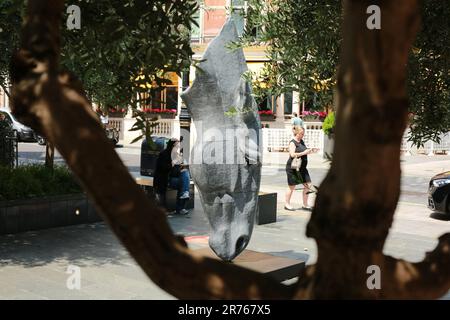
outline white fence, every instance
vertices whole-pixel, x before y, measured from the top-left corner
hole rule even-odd
[[[279,129],[263,128],[263,145],[264,151],[287,151],[289,143],[293,138],[292,129]],[[324,144],[324,134],[321,128],[321,124],[306,124],[305,134],[303,139],[305,143],[308,148],[319,148],[319,153],[323,154]]]
[[[123,140],[124,138],[124,119],[122,118],[109,118],[109,126],[111,126],[118,130],[119,132],[119,140]]]
[[[158,124],[157,126],[153,128],[153,133],[152,135],[156,136],[160,136],[164,137],[171,138],[173,137],[175,132],[174,133],[175,122],[172,120],[166,120],[160,119],[158,120]]]
[[[119,139],[129,141],[133,140],[140,133],[139,131],[131,132],[128,131],[136,121],[134,119],[114,118],[109,118],[109,125],[115,127],[119,132]],[[173,120],[169,119],[159,119],[157,126],[153,128],[153,135],[157,136],[161,136],[169,138],[175,136],[175,128],[178,123]]]
[[[430,156],[437,154],[448,154],[450,150],[450,132],[446,134],[442,134],[440,137],[440,143],[429,141],[426,142],[423,147],[419,148],[413,146],[412,142],[408,142],[409,130],[406,130],[401,145],[401,151],[407,155],[424,153]],[[263,128],[263,143],[264,151],[287,151],[289,143],[293,137],[291,128],[279,129]],[[306,129],[304,138],[303,139],[308,148],[319,148],[321,153],[323,153],[324,145],[324,132],[323,134],[321,123],[306,123],[305,125]]]
[[[418,148],[412,144],[413,143],[408,140],[410,133],[409,129],[407,129],[404,134],[401,146],[401,151],[408,155],[422,153],[432,156],[436,154],[447,154],[450,150],[450,132],[445,134],[440,134],[440,144],[432,141],[427,141],[422,147]]]

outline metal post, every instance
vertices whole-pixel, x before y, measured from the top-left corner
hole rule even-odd
[[[428,156],[434,156],[434,143],[435,142],[431,141],[430,146],[430,150],[428,154]]]

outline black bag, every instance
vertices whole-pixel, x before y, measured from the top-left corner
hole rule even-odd
[[[171,170],[169,174],[169,176],[173,178],[177,178],[180,177],[181,173],[181,165],[174,165]]]

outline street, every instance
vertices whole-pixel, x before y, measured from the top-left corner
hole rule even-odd
[[[428,184],[431,177],[438,173],[450,170],[450,155],[436,155],[432,157],[424,155],[417,156],[406,156],[402,157],[402,178],[400,203],[408,204],[423,205],[426,210]],[[286,179],[284,167],[284,163],[287,158],[287,154],[283,153],[278,153],[275,160],[279,165],[264,166],[262,173],[263,175],[261,184],[263,190],[266,185],[277,190],[284,192],[286,187]],[[19,143],[19,163],[33,163],[45,161],[45,146],[41,146],[36,143]],[[130,172],[139,172],[140,168],[140,142],[133,145],[125,147],[121,146],[117,147],[116,151]],[[319,185],[325,176],[328,169],[328,164],[317,155],[310,156],[310,162],[308,166],[314,185]],[[61,164],[65,162],[57,152],[55,154],[55,164]]]

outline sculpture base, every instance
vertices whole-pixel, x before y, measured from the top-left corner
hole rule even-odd
[[[271,193],[259,192],[258,201],[258,209],[259,207],[258,213],[255,221],[257,225],[269,224],[270,223],[275,223],[277,218],[277,193]]]
[[[244,250],[232,263],[241,267],[249,269],[258,272],[266,274],[280,282],[294,278],[299,276],[301,270],[305,269],[305,261],[293,259],[283,257],[275,256],[271,254],[257,252],[250,250]],[[203,256],[211,258],[219,259],[213,251],[209,248],[195,249],[193,251],[195,255]]]

